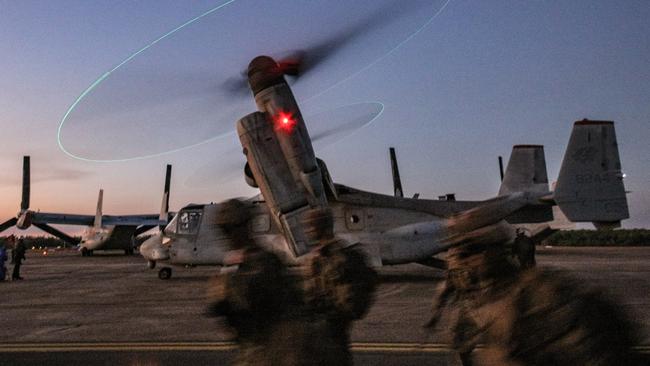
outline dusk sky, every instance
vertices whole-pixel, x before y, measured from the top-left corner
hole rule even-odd
[[[233,1],[154,45],[114,72],[70,112],[61,134],[64,147],[73,154],[93,160],[127,160],[114,162],[95,162],[73,158],[62,151],[57,142],[58,127],[71,106],[86,89],[108,71],[161,36],[227,1],[36,1],[0,0],[0,121],[3,152],[0,156],[0,221],[13,217],[19,209],[22,155],[32,155],[32,210],[94,214],[98,188],[104,188],[104,210],[106,214],[155,213],[160,209],[165,163],[173,164],[171,210],[176,210],[189,203],[216,202],[230,197],[255,195],[237,169],[243,160],[232,132],[237,119],[255,110],[251,96],[235,96],[223,90],[223,82],[242,73],[250,59],[259,54],[279,56],[296,49],[304,49],[361,23],[367,26],[314,71],[295,83],[294,90],[312,135],[343,131],[316,145],[318,156],[325,160],[334,180],[363,190],[392,193],[388,147],[396,146],[405,194],[430,198],[454,191],[459,199],[485,199],[495,195],[499,186],[497,155],[508,159],[513,144],[544,144],[550,180],[557,176],[573,122],[585,118],[615,121],[631,216],[623,227],[650,228],[650,4],[647,0],[603,1],[584,0],[562,1],[397,1],[398,6],[385,6],[392,1]],[[144,155],[158,155],[151,158],[128,160]],[[196,147],[180,148],[213,139]]]

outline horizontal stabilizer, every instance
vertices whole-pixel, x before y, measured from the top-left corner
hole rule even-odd
[[[620,221],[629,217],[628,208],[615,132],[614,123],[610,121],[596,121],[585,120],[575,122],[566,152],[564,157],[553,197],[555,201],[567,218],[574,222],[594,222],[600,227],[615,227],[620,226]]]

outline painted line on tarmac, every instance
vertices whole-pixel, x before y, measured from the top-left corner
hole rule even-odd
[[[117,351],[126,352],[165,351],[169,352],[178,351],[208,351],[217,352],[232,351],[236,349],[236,343],[232,342],[164,342],[160,343],[146,342],[111,342],[107,343],[18,343],[0,344],[0,353],[62,352],[113,352]],[[446,353],[452,351],[451,345],[438,343],[391,343],[369,342],[352,342],[351,347],[352,352],[367,353]],[[645,354],[650,354],[650,345],[636,346],[635,350]]]
[[[210,351],[216,352],[231,351],[236,349],[236,343],[230,342],[178,342],[162,343],[140,342],[123,342],[114,343],[17,343],[0,345],[0,353],[33,352],[94,352],[117,351],[135,352],[142,351]],[[373,352],[394,353],[437,353],[450,351],[450,346],[445,344],[419,343],[382,343],[356,342],[351,344],[351,351],[356,352],[369,353]]]

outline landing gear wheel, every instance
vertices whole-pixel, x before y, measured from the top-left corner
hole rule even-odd
[[[166,280],[170,278],[172,274],[172,269],[168,267],[161,268],[158,274],[159,279],[164,280]]]
[[[156,266],[156,261],[150,260],[149,260],[147,265],[148,265],[149,270],[150,269],[154,269]]]
[[[87,257],[91,255],[91,251],[84,247],[84,248],[81,249],[81,251],[82,257]]]

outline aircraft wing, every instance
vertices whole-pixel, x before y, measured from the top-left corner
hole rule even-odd
[[[34,212],[32,218],[33,223],[44,224],[57,224],[72,225],[93,226],[95,219],[95,215],[86,215],[55,213]],[[159,214],[144,214],[142,215],[103,215],[101,221],[103,225],[141,226],[142,225],[150,226],[165,225],[166,221],[160,220]]]
[[[36,224],[54,224],[75,225],[92,226],[95,218],[95,215],[63,214],[65,213],[52,213],[34,212],[32,216],[32,222]]]
[[[165,221],[160,219],[160,214],[145,214],[141,215],[104,215],[102,218],[102,222],[106,225],[133,226],[142,226],[140,225],[149,226],[165,225],[168,223]]]

